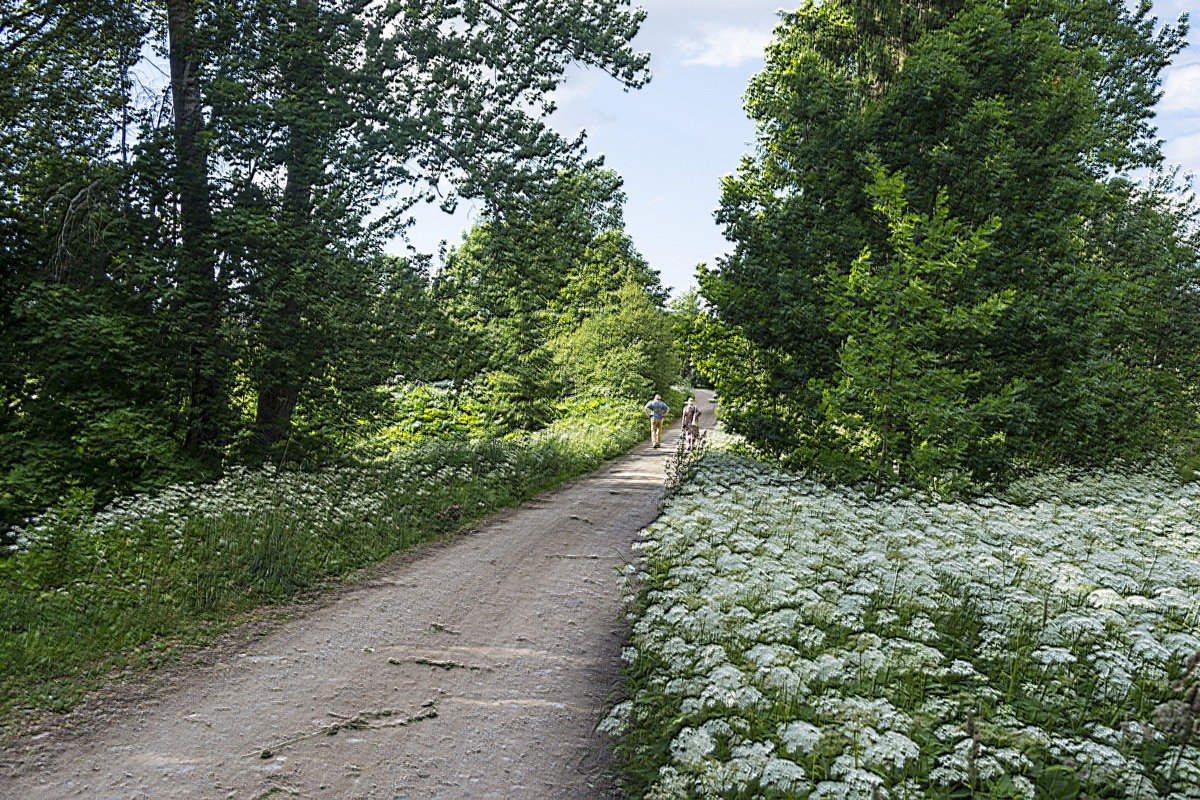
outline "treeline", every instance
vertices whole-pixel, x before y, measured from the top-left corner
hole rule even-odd
[[[1197,205],[1164,163],[1153,120],[1163,70],[1186,43],[1187,19],[1160,25],[1148,3],[961,0],[914,4],[889,0],[830,0],[783,15],[762,71],[747,89],[746,106],[758,129],[757,148],[725,183],[719,217],[735,250],[700,278],[708,314],[693,313],[692,348],[699,367],[719,388],[725,419],[759,447],[841,480],[952,489],[1004,480],[1021,469],[1049,464],[1094,465],[1195,445],[1200,317]]]
[[[665,389],[678,370],[662,308],[663,288],[622,229],[620,179],[586,160],[581,141],[564,141],[544,121],[568,65],[596,66],[632,89],[648,80],[647,57],[628,47],[644,16],[622,0],[505,5],[484,0],[372,3],[305,0],[26,3],[0,0],[0,254],[0,528],[77,490],[85,502],[160,482],[212,474],[231,461],[324,459],[356,449],[377,452],[431,432],[466,434],[543,426],[567,403]],[[427,259],[387,257],[383,247],[403,231],[414,204],[438,200],[449,209],[462,197],[478,198],[484,219],[433,277]]]

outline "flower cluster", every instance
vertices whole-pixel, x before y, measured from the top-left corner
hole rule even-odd
[[[1195,518],[1200,489],[1136,476],[1098,478],[1069,501],[1053,498],[1054,482],[1023,486],[1023,504],[998,498],[940,504],[895,495],[869,501],[853,489],[830,488],[725,454],[710,453],[645,534],[627,669],[632,699],[617,709],[605,727],[621,732],[631,775],[651,775],[640,788],[648,798],[717,797],[908,798],[924,796],[1200,798],[1200,735],[1155,722],[1176,700],[1173,687],[1200,646],[1200,559]]]
[[[414,507],[426,505],[425,500],[480,481],[502,485],[517,478],[516,452],[498,451],[493,458],[472,460],[452,466],[399,456],[372,464],[332,467],[314,472],[279,470],[269,464],[254,470],[234,466],[221,479],[209,484],[182,483],[153,492],[117,499],[105,508],[78,521],[71,512],[52,509],[11,530],[11,552],[29,551],[45,544],[67,527],[74,540],[98,541],[115,530],[131,533],[150,524],[163,531],[182,550],[190,524],[202,519],[259,518],[286,514],[290,530],[316,538],[337,526],[370,520],[373,525],[396,525],[412,523]]]

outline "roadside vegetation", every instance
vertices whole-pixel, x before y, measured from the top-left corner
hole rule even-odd
[[[603,726],[618,733],[628,787],[636,797],[667,798],[1189,798],[1200,797],[1200,738],[1197,734],[1200,651],[1200,530],[1196,522],[1200,484],[1181,484],[1169,470],[1047,475],[1015,484],[1003,495],[947,503],[894,492],[868,499],[859,488],[829,486],[729,452],[708,452],[645,534],[626,670],[629,695]]]
[[[831,0],[784,13],[745,103],[758,132],[755,148],[725,182],[719,218],[734,246],[730,255],[700,272],[700,297],[681,298],[676,322],[691,346],[687,363],[719,391],[722,421],[739,442],[686,464],[661,518],[645,532],[641,567],[631,569],[627,696],[602,726],[617,733],[627,789],[643,798],[1017,799],[1200,798],[1200,553],[1197,524],[1200,369],[1195,342],[1200,326],[1200,212],[1187,182],[1164,166],[1152,121],[1163,69],[1185,44],[1188,20],[1160,22],[1149,4],[961,1],[920,4]]]
[[[94,514],[88,506],[61,505],[14,530],[16,550],[0,563],[0,718],[11,723],[47,710],[67,710],[120,666],[151,667],[177,656],[180,647],[202,644],[260,607],[281,604],[405,548],[461,528],[473,520],[584,473],[645,439],[647,425],[636,403],[607,401],[567,415],[541,431],[491,439],[430,439],[382,458],[305,471],[270,467],[231,469],[217,482],[181,484],[116,500]]]

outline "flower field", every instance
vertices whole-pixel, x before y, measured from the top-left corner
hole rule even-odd
[[[631,791],[647,798],[1116,798],[1200,798],[1196,655],[1200,650],[1200,487],[1149,475],[1068,480],[1053,475],[1015,487],[1006,498],[937,504],[899,496],[867,501],[855,490],[830,488],[722,453],[709,453],[669,501],[662,516],[645,534],[631,645],[626,651],[629,700],[619,705],[604,726],[623,734],[619,747]]]

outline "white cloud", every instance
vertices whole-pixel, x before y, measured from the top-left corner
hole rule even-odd
[[[1179,166],[1188,172],[1200,175],[1200,133],[1177,137],[1167,141],[1164,148],[1164,152],[1167,162]]]
[[[738,26],[710,26],[702,28],[696,36],[683,40],[680,44],[683,64],[714,67],[736,67],[761,59],[764,49],[771,39],[771,29],[761,30]]]
[[[1159,2],[1155,2],[1153,12],[1161,22],[1167,22],[1174,23],[1178,16],[1184,13],[1194,13],[1195,9],[1193,0],[1160,0]],[[1131,8],[1136,8],[1136,3],[1129,4]]]
[[[1159,107],[1164,112],[1180,111],[1200,111],[1200,62],[1192,62],[1170,68],[1166,73],[1164,84],[1164,95]]]

